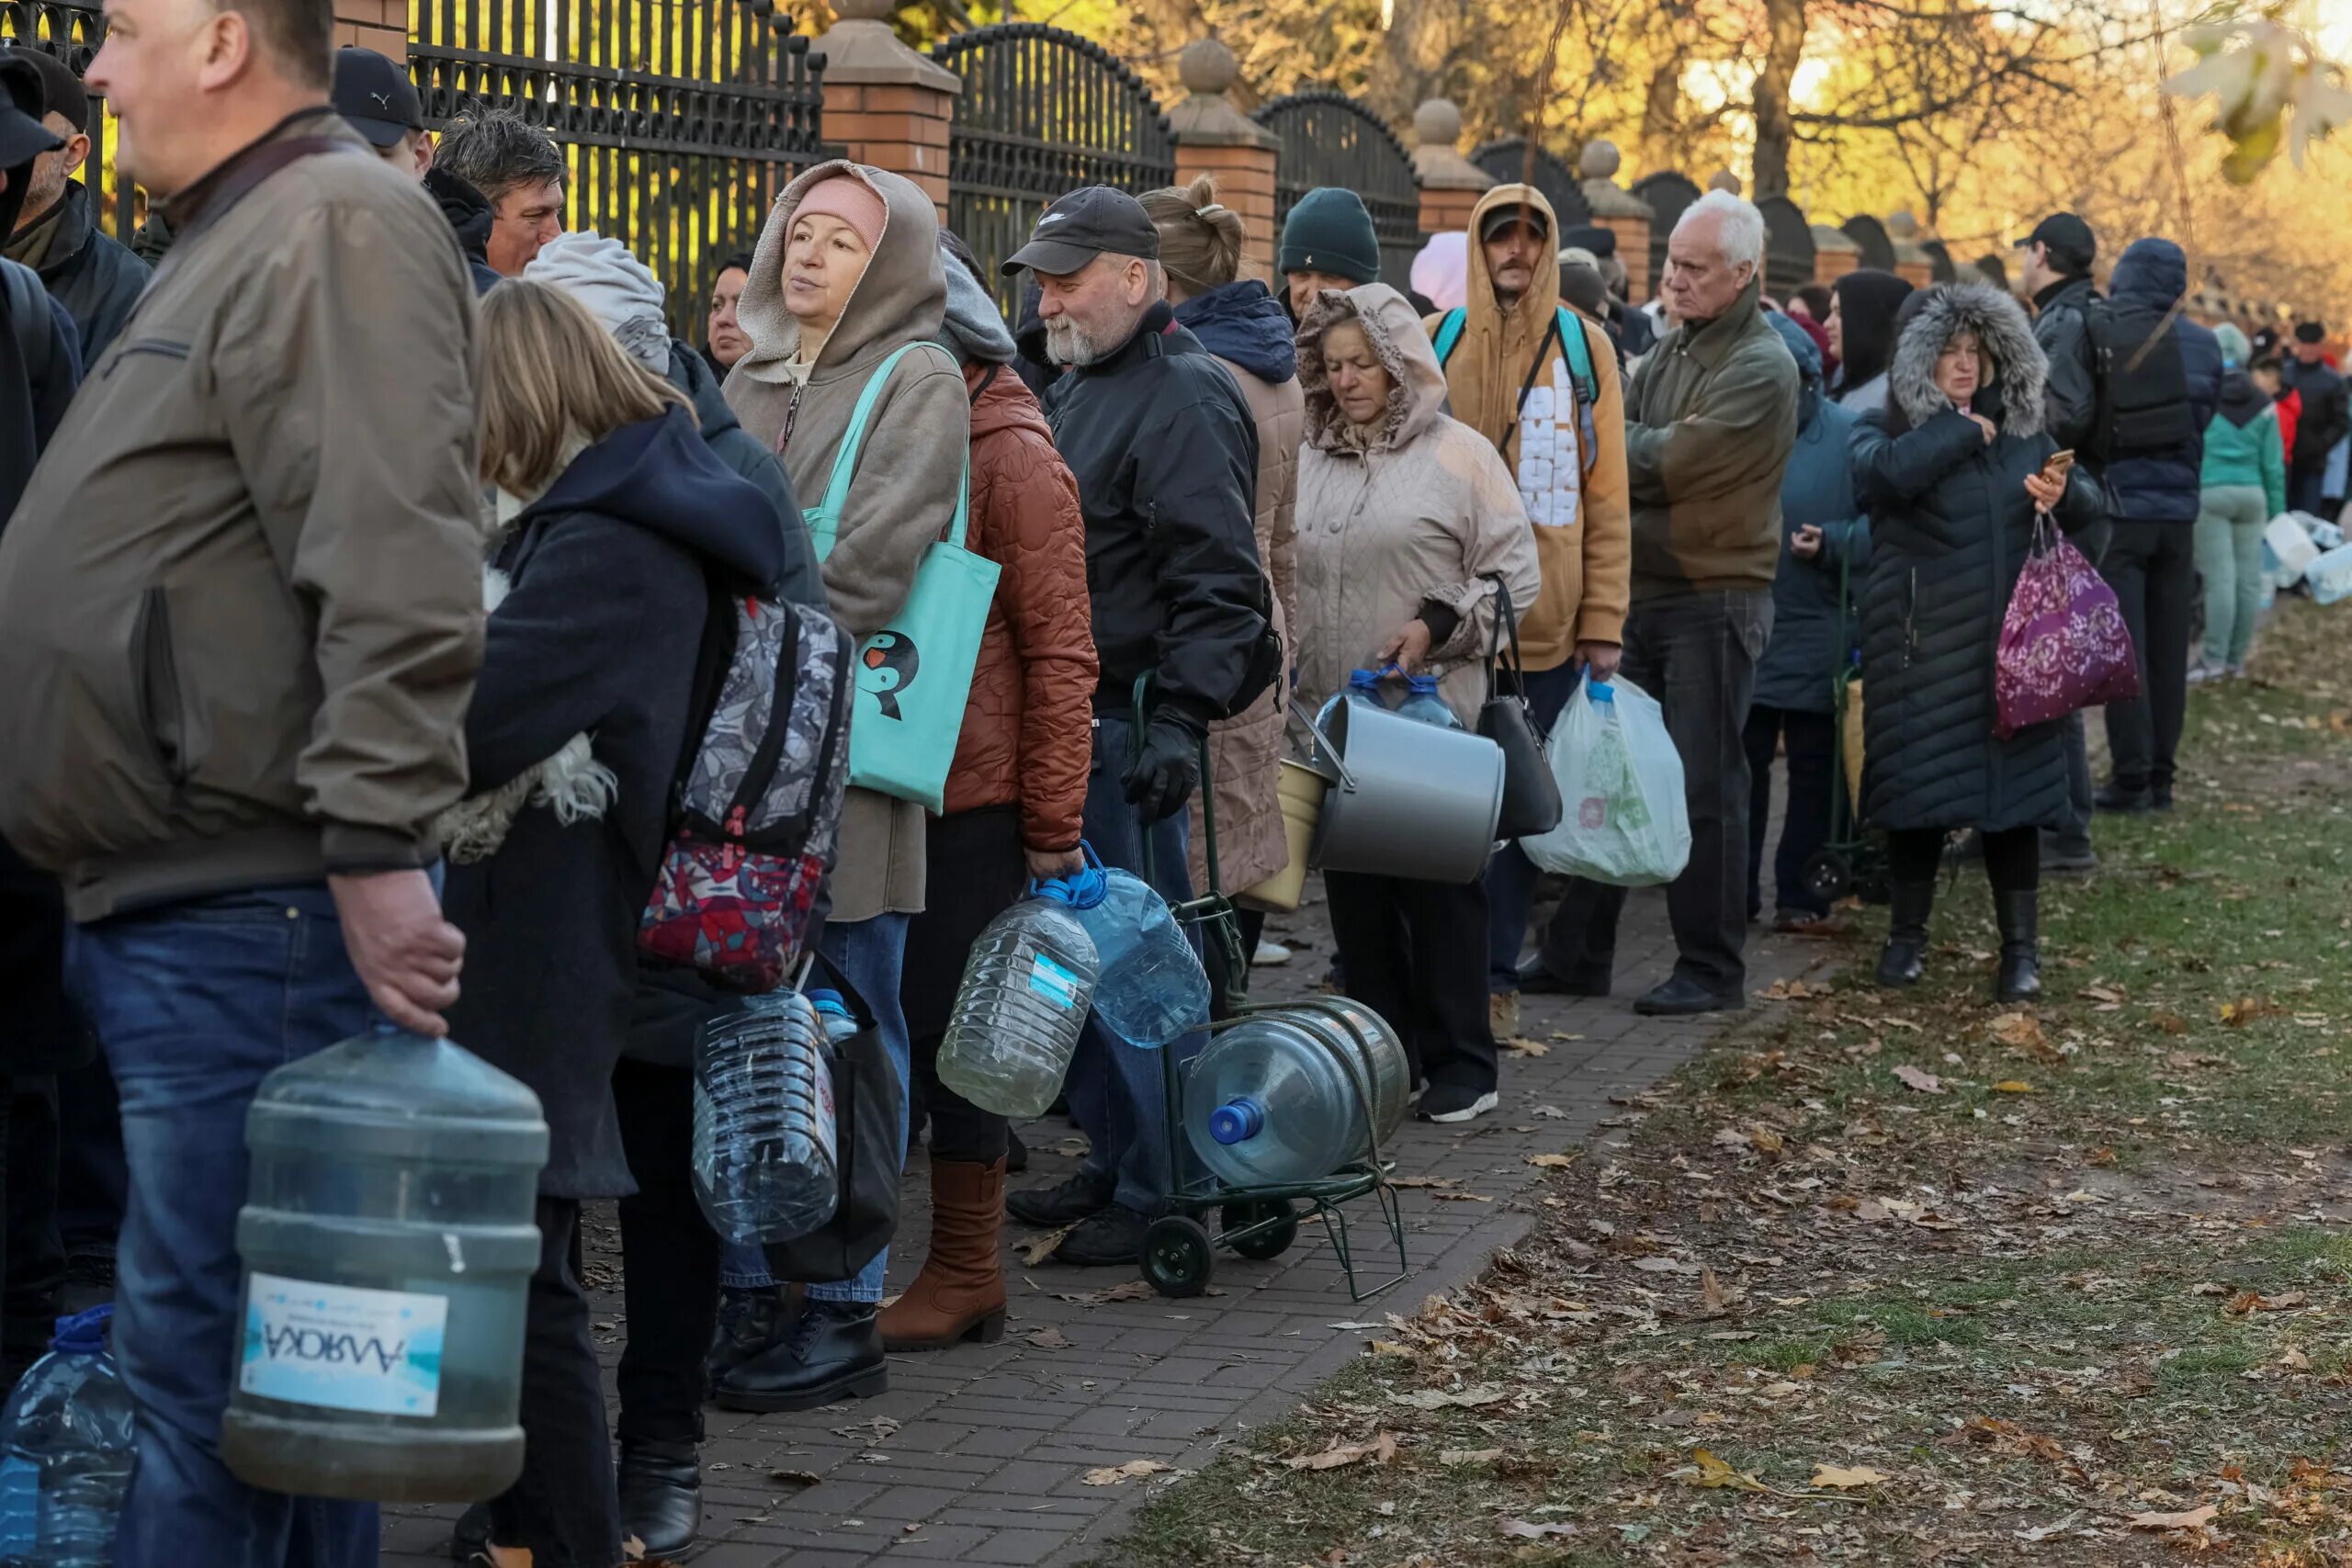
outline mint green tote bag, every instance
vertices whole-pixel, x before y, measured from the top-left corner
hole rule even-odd
[[[967,444],[957,502],[946,536],[927,546],[904,605],[883,629],[866,637],[858,648],[849,750],[849,784],[911,801],[939,814],[1001,567],[966,547],[969,495],[969,456]],[[915,344],[891,353],[866,382],[842,437],[822,501],[803,512],[820,561],[831,555],[874,404],[892,370]]]

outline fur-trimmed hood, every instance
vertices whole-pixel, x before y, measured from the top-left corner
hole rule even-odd
[[[1373,282],[1344,291],[1326,290],[1310,305],[1297,334],[1299,381],[1305,396],[1307,443],[1327,451],[1403,447],[1435,423],[1443,412],[1448,387],[1430,341],[1410,304],[1390,286]],[[1336,405],[1321,354],[1321,339],[1329,327],[1351,321],[1361,327],[1392,382],[1387,412],[1379,425],[1366,433],[1355,433]]]
[[[1974,333],[1988,364],[1980,395],[1997,388],[1998,397],[1985,400],[1999,409],[1998,423],[2005,434],[2030,438],[2044,429],[2047,360],[2022,307],[2006,292],[1984,282],[1941,285],[1924,293],[1900,334],[1889,372],[1893,399],[1912,426],[1923,425],[1951,404],[1933,380],[1935,365],[1944,348],[1962,332]]]

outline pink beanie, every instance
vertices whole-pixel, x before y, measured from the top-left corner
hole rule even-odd
[[[862,179],[844,173],[819,181],[803,193],[794,213],[795,220],[804,216],[823,214],[842,221],[861,236],[870,252],[877,245],[888,218],[884,198]]]

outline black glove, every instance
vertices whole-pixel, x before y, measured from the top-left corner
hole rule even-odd
[[[1155,712],[1146,730],[1140,749],[1125,774],[1125,799],[1136,807],[1146,823],[1157,823],[1182,808],[1200,784],[1200,749],[1204,729],[1189,716],[1164,706]]]

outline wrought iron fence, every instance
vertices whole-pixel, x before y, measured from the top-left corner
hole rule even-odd
[[[508,107],[543,128],[563,147],[570,169],[565,225],[619,238],[668,286],[671,326],[682,338],[697,339],[702,304],[726,254],[752,245],[776,194],[797,171],[822,158],[822,61],[769,0],[412,0],[410,64],[434,129],[478,104]]]
[[[70,4],[62,0],[12,0],[0,6],[0,39],[14,48],[40,50],[61,58],[79,77],[85,70],[105,39],[106,21],[98,6]],[[112,121],[100,96],[91,95],[90,149],[80,177],[93,196],[92,218],[101,230],[127,243],[138,221],[141,198],[130,181],[116,179],[111,167],[114,146]]]
[[[1252,118],[1281,139],[1276,168],[1276,232],[1295,203],[1309,190],[1325,186],[1355,191],[1371,215],[1381,254],[1382,278],[1401,290],[1408,286],[1413,260],[1420,246],[1419,186],[1410,157],[1385,121],[1356,99],[1332,89],[1311,89],[1275,98],[1260,107]]]
[[[1849,218],[1841,227],[1842,231],[1860,247],[1860,267],[1893,272],[1896,263],[1896,255],[1893,242],[1883,223],[1876,218],[1864,214]]]
[[[1500,184],[1531,183],[1547,198],[1563,229],[1589,225],[1591,220],[1590,206],[1574,172],[1560,157],[1539,146],[1535,150],[1531,173],[1527,139],[1515,137],[1486,142],[1473,151],[1469,161]]]
[[[1037,23],[1007,23],[981,28],[943,40],[931,51],[933,59],[962,80],[951,126],[949,220],[994,281],[999,264],[1025,243],[1038,215],[1057,197],[1080,186],[1098,183],[1137,193],[1174,183],[1176,145],[1169,122],[1144,82],[1100,45],[1069,31]],[[1010,286],[998,282],[1001,303],[1012,307]]]

